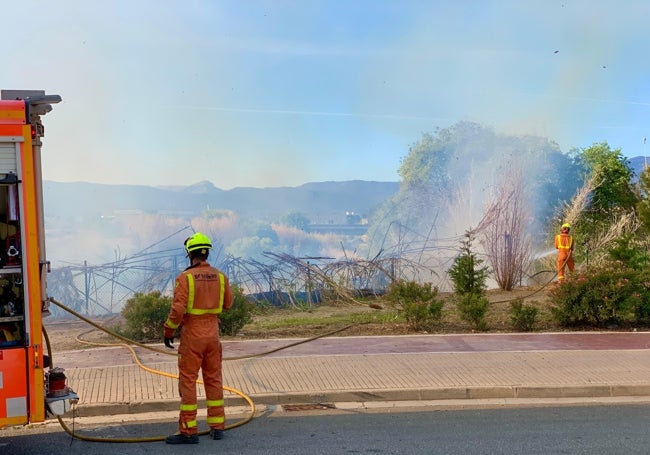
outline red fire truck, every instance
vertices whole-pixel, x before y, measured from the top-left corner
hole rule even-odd
[[[56,415],[64,414],[78,398],[65,384],[65,376],[62,371],[50,368],[48,356],[44,354],[42,318],[48,311],[49,302],[46,287],[46,276],[50,267],[45,255],[44,222],[41,165],[41,138],[45,135],[41,117],[52,110],[52,105],[61,101],[59,95],[46,95],[44,91],[2,90],[0,94],[0,427],[45,421],[47,412]]]

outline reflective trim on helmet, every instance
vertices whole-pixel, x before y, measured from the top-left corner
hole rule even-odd
[[[203,244],[198,244],[192,245],[188,247],[188,251],[193,251],[199,249],[203,249],[203,248],[207,249],[211,249],[212,247],[212,245],[208,243],[201,243]]]
[[[198,250],[205,249],[211,249],[212,247],[211,241],[209,237],[204,234],[197,232],[191,236],[186,239],[184,243],[184,247],[187,253]]]

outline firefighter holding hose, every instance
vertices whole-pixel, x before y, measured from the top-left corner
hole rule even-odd
[[[558,282],[561,283],[565,280],[565,265],[571,273],[574,271],[575,265],[573,256],[574,244],[573,238],[570,233],[571,226],[568,222],[561,225],[561,233],[555,236],[555,247],[558,251],[557,266],[557,272]]]
[[[207,260],[212,245],[208,236],[197,232],[185,240],[184,247],[191,265],[176,278],[172,305],[168,319],[164,324],[164,340],[167,347],[173,349],[174,332],[182,325],[178,351],[179,391],[181,399],[178,432],[166,438],[166,444],[198,444],[196,380],[201,369],[206,393],[207,419],[211,439],[222,439],[225,426],[222,371],[222,347],[219,337],[219,325],[218,315],[232,306],[233,296],[228,279],[221,271],[211,266]]]

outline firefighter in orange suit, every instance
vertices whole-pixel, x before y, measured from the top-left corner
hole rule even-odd
[[[184,247],[190,260],[190,266],[176,278],[172,306],[168,319],[164,324],[164,337],[166,346],[173,349],[174,332],[182,325],[178,350],[179,390],[181,400],[179,420],[179,432],[166,438],[167,444],[193,444],[198,443],[196,382],[201,368],[206,395],[207,419],[211,439],[222,439],[225,423],[222,376],[222,347],[219,339],[218,316],[221,312],[230,308],[233,302],[233,296],[228,279],[222,272],[207,263],[209,251],[212,247],[210,239],[202,233],[195,233],[185,241]]]
[[[565,278],[565,266],[568,268],[569,272],[573,272],[575,267],[573,255],[574,245],[573,237],[569,233],[571,227],[569,223],[564,223],[561,227],[561,233],[555,236],[555,247],[558,251],[557,268],[558,282],[563,282]]]

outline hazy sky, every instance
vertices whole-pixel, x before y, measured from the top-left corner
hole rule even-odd
[[[630,157],[645,155],[644,137],[650,134],[650,2],[646,0],[541,0],[537,1],[481,0],[418,1],[414,0],[147,0],[75,1],[23,0],[2,4],[3,36],[0,88],[41,89],[64,98],[45,119],[43,174],[48,180],[151,185],[185,185],[207,179],[223,190],[239,186],[295,186],[306,182],[350,179],[397,181],[400,161],[422,134],[464,120],[475,121],[510,134],[538,134],[557,141],[564,152],[604,140]]]

